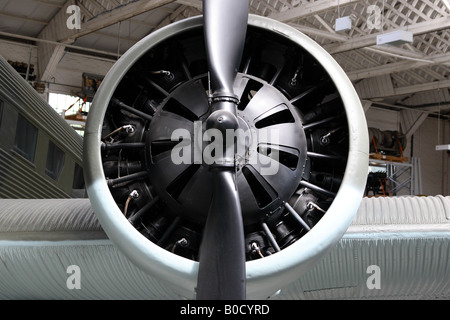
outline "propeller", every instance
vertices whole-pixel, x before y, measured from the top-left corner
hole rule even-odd
[[[243,224],[239,196],[235,181],[235,143],[227,143],[227,139],[223,139],[224,143],[223,156],[210,166],[213,177],[213,196],[204,230],[199,253],[199,267],[197,283],[197,299],[202,300],[208,299],[221,300],[244,300],[246,295],[245,249]],[[211,113],[206,122],[206,129],[217,129],[225,138],[227,130],[236,130],[239,126],[236,111],[238,99],[233,90],[233,86],[242,55],[245,39],[248,17],[248,0],[203,0],[204,18],[204,31],[212,94],[211,107]]]

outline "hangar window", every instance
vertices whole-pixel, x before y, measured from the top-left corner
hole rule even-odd
[[[37,142],[38,131],[36,127],[29,122],[26,118],[19,114],[17,123],[15,141],[14,146],[14,150],[28,160],[34,162],[36,146]]]
[[[46,164],[46,171],[45,169],[46,174],[55,180],[58,180],[60,174],[64,165],[65,155],[63,151],[51,141],[49,141],[49,143]]]
[[[83,168],[77,163],[75,164],[74,175],[73,184],[72,188],[75,189],[84,189],[85,187],[85,185],[83,173]]]
[[[86,194],[84,178],[83,173],[83,168],[77,163],[75,163],[74,174],[73,178],[72,191],[71,196],[74,198],[84,198],[87,196]]]

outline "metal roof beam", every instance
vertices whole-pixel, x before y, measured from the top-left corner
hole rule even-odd
[[[121,21],[126,20],[143,13],[157,8],[175,1],[176,0],[135,1],[105,12],[98,15],[85,22],[81,22],[80,29],[71,29],[67,28],[66,22],[70,15],[66,11],[69,5],[75,5],[78,3],[73,0],[68,0],[65,4],[37,37],[44,39],[58,42],[64,44],[69,44],[74,42],[76,38],[86,35],[112,25]],[[38,43],[38,55],[40,79],[44,81],[48,81],[52,78],[57,66],[64,54],[65,47],[59,45],[55,46],[47,43]]]
[[[318,0],[313,3],[305,4],[306,5],[301,4],[298,6],[284,11],[269,15],[269,19],[270,18],[283,22],[288,22],[297,19],[304,18],[318,14],[322,12],[335,9],[341,6],[347,5],[353,3],[359,2],[361,0]]]
[[[361,79],[373,77],[407,70],[435,64],[439,64],[450,63],[450,55],[446,54],[430,57],[426,60],[419,61],[406,61],[396,62],[380,66],[347,72],[347,76],[353,81]],[[408,59],[412,59],[413,58],[404,57]]]
[[[47,6],[57,7],[61,8],[63,5],[63,4],[56,2],[52,1],[40,0],[33,0],[31,1],[37,2],[43,4]]]
[[[443,80],[441,81],[436,81],[420,84],[402,87],[394,88],[392,93],[374,96],[364,96],[363,99],[371,99],[384,98],[398,96],[407,95],[416,93],[421,92],[434,90],[446,88],[450,87],[450,80]]]
[[[0,11],[0,16],[4,16],[18,20],[44,25],[45,25],[49,24],[45,21],[37,19],[30,18],[26,16],[13,14],[13,13],[2,11]]]
[[[93,18],[81,24],[81,28],[70,30],[66,28],[62,34],[55,40],[62,42],[68,39],[75,39],[80,37],[102,29],[141,14],[158,8],[167,4],[174,2],[176,0],[156,0],[154,1],[138,1],[127,4],[94,16]],[[65,10],[66,6],[62,9]]]

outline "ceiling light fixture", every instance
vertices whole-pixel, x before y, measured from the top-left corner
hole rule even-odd
[[[387,44],[394,45],[400,45],[406,43],[412,43],[413,41],[413,33],[409,31],[399,30],[398,30],[388,33],[382,33],[384,34],[377,35],[377,45]]]
[[[350,16],[344,16],[346,17],[337,18],[335,22],[335,31],[350,30],[352,25],[352,21]]]
[[[352,21],[350,16],[348,16],[340,17],[340,11],[339,0],[338,3],[338,16],[336,20],[335,21],[335,31],[350,30],[352,26]]]
[[[450,144],[445,144],[447,145],[436,145],[435,149],[437,150],[435,151],[450,151]]]

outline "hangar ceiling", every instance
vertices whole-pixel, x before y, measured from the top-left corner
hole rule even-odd
[[[250,12],[275,19],[288,24],[311,37],[332,55],[352,80],[365,108],[375,106],[448,118],[450,114],[450,52],[450,0],[250,0]],[[34,84],[40,84],[45,93],[52,92],[80,95],[83,73],[104,76],[117,59],[128,49],[145,36],[166,25],[202,13],[202,0],[1,0],[0,5],[0,53],[8,60],[33,66],[28,72],[28,80]],[[377,35],[387,34],[398,29],[413,33],[413,41],[395,45],[389,44],[377,45]],[[351,21],[351,28],[339,31],[335,30],[336,19],[345,17]],[[75,5],[79,13],[70,5]]]

